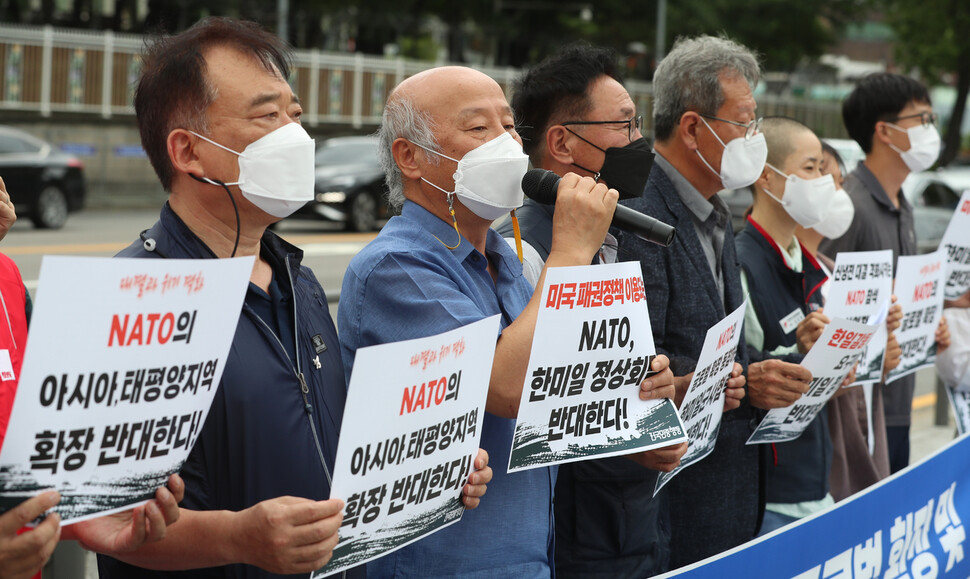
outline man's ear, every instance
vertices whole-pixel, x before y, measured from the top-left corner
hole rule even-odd
[[[205,176],[205,172],[195,150],[197,139],[194,135],[183,129],[174,129],[168,136],[166,143],[168,154],[170,161],[177,172],[192,174],[201,177]]]
[[[754,184],[759,190],[763,191],[767,190],[771,190],[769,183],[769,174],[773,172],[766,164],[761,174]]]
[[[697,140],[697,132],[701,126],[700,116],[696,112],[690,111],[686,111],[680,118],[676,131],[677,135],[682,141],[688,150],[694,150],[698,149]]]
[[[884,121],[877,121],[874,127],[873,136],[872,138],[873,142],[879,141],[887,145],[891,144],[892,142],[890,133],[894,130]]]
[[[553,159],[560,164],[565,165],[572,165],[574,161],[571,151],[569,139],[570,133],[561,125],[553,125],[547,129],[545,134],[546,146],[546,151],[549,157]]]
[[[416,159],[417,147],[405,138],[398,138],[392,143],[391,147],[392,157],[404,176],[409,179],[416,180],[423,176],[420,167]]]

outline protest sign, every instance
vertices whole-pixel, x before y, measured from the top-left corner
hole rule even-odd
[[[897,265],[895,291],[903,313],[901,324],[896,334],[902,353],[900,364],[888,373],[886,383],[888,384],[921,368],[932,365],[935,360],[936,352],[935,333],[941,317],[943,308],[943,287],[946,268],[943,252],[939,250],[930,254],[911,256],[900,256]]]
[[[873,317],[890,302],[893,282],[893,256],[891,250],[863,252],[840,252],[837,256],[824,312],[830,319],[837,317],[861,323],[871,323]],[[864,352],[857,370],[855,384],[860,384],[881,382],[884,357],[888,334],[885,324],[881,324]]]
[[[946,390],[954,415],[958,434],[963,435],[970,432],[970,390],[968,390],[950,385],[946,385]]]
[[[686,436],[672,399],[644,401],[639,399],[640,384],[648,374],[655,352],[639,264],[635,261],[603,265],[550,268],[546,274],[527,373],[519,408],[508,468],[509,472],[596,457],[614,456],[684,442]]]
[[[687,392],[681,404],[680,415],[687,433],[689,444],[688,449],[679,466],[669,473],[660,473],[654,491],[655,495],[664,485],[683,469],[703,459],[713,451],[716,442],[725,400],[725,388],[733,368],[747,302],[746,300],[733,312],[709,329]]]
[[[42,262],[29,336],[16,397],[0,459],[0,512],[43,490],[57,489],[62,499],[55,509],[67,523],[129,508],[150,499],[171,473],[180,469],[199,434],[220,381],[253,265],[253,257],[213,260],[158,260],[91,258],[47,256]]]
[[[497,315],[436,336],[362,348],[357,351],[349,386],[336,457],[331,496],[345,501],[344,519],[339,530],[339,542],[329,563],[311,575],[311,579],[327,576],[380,557],[458,521],[464,512],[460,493],[470,474],[479,445],[499,321]]]
[[[876,327],[835,317],[826,327],[822,334],[802,361],[802,366],[809,370],[813,376],[808,391],[789,407],[770,409],[748,440],[747,444],[783,442],[793,440],[800,436],[840,386],[862,355],[863,349],[877,331]]]
[[[830,579],[839,578],[870,579],[911,578],[964,579],[970,575],[970,559],[967,552],[967,528],[962,521],[970,518],[970,438],[963,436],[932,456],[819,513],[714,557],[660,576],[664,579],[676,576],[685,579],[717,579],[740,577],[748,579]]]
[[[944,295],[946,299],[955,299],[959,297],[970,289],[970,189],[963,193],[940,242],[940,249],[945,250],[947,258],[947,269]]]

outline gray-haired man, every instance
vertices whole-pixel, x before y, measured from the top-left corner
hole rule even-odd
[[[622,259],[640,259],[643,269],[652,327],[658,351],[667,355],[678,378],[678,397],[683,395],[699,355],[707,329],[744,302],[727,205],[715,195],[723,188],[748,186],[761,175],[767,154],[756,118],[756,103],[751,92],[761,76],[757,59],[748,49],[727,39],[703,36],[679,40],[657,69],[654,79],[655,162],[642,197],[622,203],[676,227],[675,241],[668,249],[620,233],[618,252]],[[743,338],[738,350],[738,361],[747,368],[748,396],[737,409],[724,413],[714,453],[677,476],[668,486],[671,514],[671,568],[680,567],[743,543],[756,535],[764,506],[759,447],[744,446],[755,424],[755,409],[787,406],[807,391],[810,374],[800,366],[774,359],[749,364]]]

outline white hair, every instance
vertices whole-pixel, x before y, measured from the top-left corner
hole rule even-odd
[[[390,99],[383,110],[382,123],[377,133],[379,142],[378,149],[379,160],[386,177],[388,188],[388,205],[394,209],[400,210],[404,203],[403,174],[393,158],[392,145],[397,138],[403,138],[436,152],[441,152],[433,131],[434,122],[428,112],[416,110],[411,100],[404,95]],[[435,165],[439,163],[438,155],[429,155],[429,162]]]

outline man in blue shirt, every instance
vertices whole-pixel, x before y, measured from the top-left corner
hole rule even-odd
[[[403,206],[402,215],[391,219],[374,242],[354,258],[345,276],[338,319],[342,337],[342,354],[348,377],[358,348],[441,333],[498,313],[502,315],[502,332],[498,338],[488,394],[481,446],[489,452],[494,473],[487,499],[458,523],[367,566],[373,576],[550,578],[553,540],[552,505],[555,468],[539,468],[512,474],[505,473],[539,305],[514,253],[497,233],[489,228],[492,220],[522,202],[517,182],[526,168],[511,110],[499,85],[482,73],[462,67],[443,67],[414,75],[397,87],[388,100],[380,133],[382,162],[388,176],[392,205]],[[606,234],[617,199],[616,191],[574,174],[566,174],[560,185],[547,267],[589,264]],[[666,358],[660,357],[653,368],[662,372],[641,384],[641,398],[671,397],[674,389]],[[478,164],[495,165],[494,171],[471,171],[471,157]],[[493,186],[499,181],[513,184],[503,189]]]
[[[324,292],[311,271],[300,263],[304,253],[267,229],[313,197],[313,142],[300,125],[302,106],[287,82],[289,57],[285,44],[255,24],[213,17],[178,35],[158,39],[147,49],[134,102],[143,145],[169,197],[156,224],[120,254],[130,258],[212,259],[246,255],[255,258],[247,293],[218,390],[202,431],[181,472],[186,488],[178,525],[171,526],[164,539],[132,552],[98,560],[101,578],[191,577],[260,579],[313,571],[328,562],[339,537],[343,501],[330,497],[330,486],[347,389],[335,331]],[[474,507],[483,491],[488,472],[475,471],[464,491],[466,507]],[[347,578],[364,576],[362,567],[345,572]],[[475,468],[485,468],[480,456]]]

